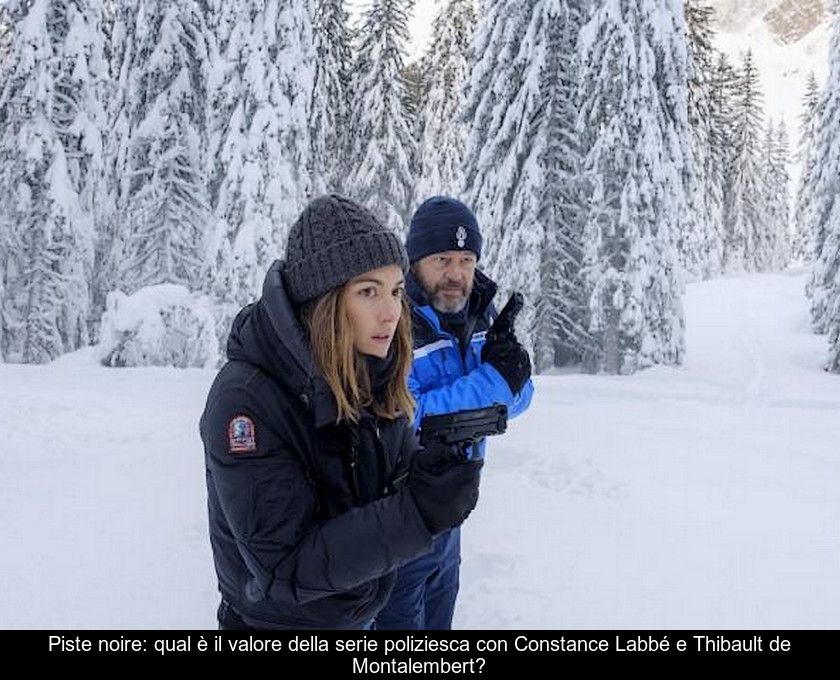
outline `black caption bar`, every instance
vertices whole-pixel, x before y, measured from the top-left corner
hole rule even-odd
[[[577,661],[588,663],[603,661],[622,664],[642,661],[647,664],[663,661],[691,664],[707,661],[786,664],[835,659],[840,641],[839,631],[450,631],[446,632],[324,631],[157,631],[8,631],[0,635],[0,642],[5,659],[18,656],[61,663],[79,661],[157,661],[165,664],[182,659],[214,661],[265,658],[281,662],[285,660],[296,667],[305,662],[308,673],[326,671],[349,675],[488,675],[541,672],[557,663],[563,668]]]

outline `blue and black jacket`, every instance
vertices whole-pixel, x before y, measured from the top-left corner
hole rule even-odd
[[[530,404],[534,389],[530,379],[518,394],[514,394],[501,374],[491,364],[481,362],[481,351],[485,342],[486,334],[497,314],[492,301],[497,289],[496,284],[480,271],[476,270],[464,337],[459,337],[453,332],[442,327],[439,314],[435,311],[415,276],[410,272],[407,277],[407,292],[412,301],[412,319],[414,343],[414,356],[413,367],[409,377],[409,387],[417,402],[414,426],[418,427],[424,415],[449,413],[467,409],[486,407],[496,403],[506,404],[510,417],[515,417],[525,411]],[[483,442],[477,453],[483,455]]]

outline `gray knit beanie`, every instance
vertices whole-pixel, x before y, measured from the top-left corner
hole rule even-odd
[[[399,265],[405,273],[409,266],[405,250],[397,235],[381,224],[369,210],[345,198],[335,195],[318,197],[308,205],[291,228],[288,238],[283,275],[290,300],[297,305],[316,298],[331,289],[344,284],[355,277],[368,271],[392,264]]]

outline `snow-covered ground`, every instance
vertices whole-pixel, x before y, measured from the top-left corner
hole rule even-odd
[[[684,368],[655,368],[631,377],[567,375],[539,376],[533,408],[489,447],[480,503],[464,528],[463,584],[455,625],[470,628],[840,628],[840,377],[823,373],[824,338],[809,334],[801,273],[730,278],[690,286],[686,299],[688,356]],[[217,596],[206,527],[203,458],[196,427],[213,371],[164,369],[108,369],[97,366],[88,350],[43,367],[0,364],[0,628],[214,628]]]

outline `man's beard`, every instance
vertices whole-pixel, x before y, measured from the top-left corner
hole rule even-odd
[[[442,296],[442,289],[437,289],[432,297],[433,306],[438,312],[449,313],[457,313],[461,311],[466,307],[471,291],[458,287],[461,293],[461,297],[456,300]]]

